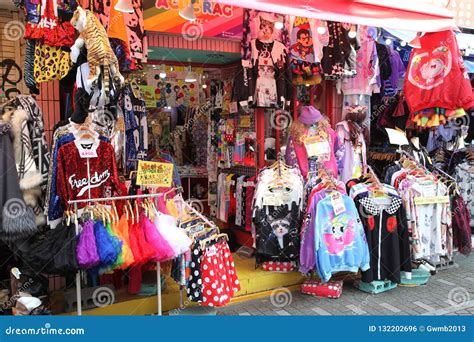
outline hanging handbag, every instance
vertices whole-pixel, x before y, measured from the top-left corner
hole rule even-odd
[[[35,47],[34,70],[34,77],[37,83],[45,82],[53,80],[60,80],[68,74],[71,66],[69,52],[63,50],[62,48],[54,46],[50,46],[37,42]]]

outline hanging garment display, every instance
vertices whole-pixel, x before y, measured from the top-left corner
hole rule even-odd
[[[16,168],[10,166],[14,158],[14,153],[10,136],[11,124],[0,123],[0,137],[1,141],[0,146],[0,164],[2,175],[0,185],[0,202],[2,209],[0,217],[1,218],[0,227],[0,239],[7,243],[29,238],[38,232],[38,227],[35,222],[35,216],[32,209],[25,204],[20,189],[18,176]]]
[[[13,147],[16,166],[20,183],[20,188],[23,194],[23,197],[28,206],[32,208],[35,213],[36,222],[38,226],[44,225],[46,222],[42,206],[42,194],[41,190],[42,176],[39,172],[33,157],[33,153],[27,121],[29,117],[27,112],[19,108],[12,113],[8,113],[3,116],[3,119],[12,124],[13,142]]]
[[[316,269],[321,279],[326,283],[333,274],[341,271],[356,272],[360,269],[364,272],[370,268],[370,258],[368,245],[357,209],[353,201],[345,194],[345,190],[326,170],[321,170],[318,174],[318,184],[311,190],[302,233],[302,242],[300,262],[300,271],[307,273]]]
[[[74,29],[70,22],[58,17],[58,5],[56,0],[42,0],[40,6],[32,1],[26,1],[24,4],[28,20],[26,25],[24,39],[35,39],[39,44],[51,47],[71,47],[74,42],[75,34]],[[53,50],[57,52],[61,50]]]
[[[136,84],[130,84],[122,89],[120,104],[124,115],[125,125],[125,157],[127,168],[127,170],[134,170],[136,167],[136,160],[138,159],[142,160],[146,159],[148,147],[148,128],[145,102],[142,93]]]
[[[364,171],[367,165],[366,154],[366,145],[364,135],[361,126],[358,125],[363,122],[341,121],[336,126],[336,131],[338,136],[339,148],[336,154],[336,158],[338,161],[338,167],[341,180],[345,183],[351,179],[360,177]],[[364,112],[362,118],[366,115]]]
[[[245,100],[258,107],[280,107],[284,106],[289,98],[287,91],[288,70],[287,59],[288,32],[287,29],[279,30],[274,29],[276,20],[283,20],[285,28],[286,16],[280,16],[269,13],[252,10],[244,10],[244,32],[242,40],[242,65],[247,76],[250,98]]]
[[[139,63],[146,63],[148,52],[148,45],[146,33],[144,29],[143,6],[143,0],[132,0],[130,2],[133,7],[133,12],[129,13],[123,13],[123,18],[125,25],[126,33],[128,37],[127,42],[129,46],[132,58],[136,59]],[[109,27],[109,20],[117,17],[111,16],[111,6],[113,6],[114,2],[104,2],[100,0],[86,0],[82,2],[82,6],[94,12],[94,13],[106,29]]]
[[[364,26],[358,26],[358,32],[360,39],[360,47],[356,54],[356,75],[352,78],[347,78],[342,81],[342,90],[345,96],[354,94],[361,95],[372,95],[372,93],[379,93],[380,91],[381,85],[378,79],[380,75],[379,60],[377,53],[375,41],[377,37],[377,31],[375,28]]]
[[[474,228],[474,164],[467,161],[456,166],[455,171],[455,177],[460,188],[462,197],[465,203],[469,209],[470,215],[470,226]]]
[[[349,38],[350,23],[348,26],[337,22],[328,21],[327,24],[329,35],[329,40],[328,45],[323,48],[322,68],[323,68],[325,79],[341,79],[356,76],[356,50],[359,48],[357,40]]]
[[[270,167],[262,170],[259,174],[254,197],[253,210],[253,220],[255,227],[256,262],[257,266],[263,262],[268,261],[294,261],[298,260],[299,254],[299,231],[301,226],[303,202],[303,180],[297,167],[292,168],[286,165],[283,162],[279,161]]]
[[[414,259],[425,259],[436,264],[444,257],[451,259],[453,255],[453,234],[452,215],[447,184],[443,182],[441,177],[434,175],[414,160],[404,158],[401,162],[393,165],[386,169],[384,178],[386,182],[390,182],[399,191],[406,213],[411,244],[411,252]],[[426,201],[427,197],[432,200]]]
[[[404,86],[404,92],[409,108],[413,112],[435,107],[440,107],[445,109],[454,110],[461,107],[467,110],[474,106],[474,99],[470,82],[457,44],[455,33],[451,31],[443,31],[439,32],[427,33],[420,37],[421,48],[417,48],[413,49],[407,71],[407,80]]]
[[[297,17],[289,17],[290,43],[289,53],[291,58],[290,66],[292,73],[296,75],[293,79],[293,84],[317,84],[321,82],[321,69],[320,65],[323,54],[323,46],[328,45],[329,40],[329,36],[326,23],[322,20]],[[318,33],[322,31],[324,33]]]
[[[56,180],[57,194],[62,203],[62,208],[67,208],[69,200],[110,197],[114,194],[120,193],[120,188],[118,178],[117,165],[115,161],[115,153],[111,144],[103,141],[97,137],[90,140],[82,140],[81,138],[65,144],[58,149],[57,158],[57,175]],[[83,202],[80,207],[86,206]]]
[[[402,204],[402,200],[394,189],[387,189],[381,184],[377,184],[371,188],[362,181],[352,180],[347,184],[350,190],[350,194],[354,201],[358,210],[364,229],[370,252],[370,269],[366,270],[362,273],[362,282],[369,283],[375,280],[391,280],[392,282],[399,283],[401,278],[400,271],[411,273],[411,257],[409,237],[409,229],[407,225],[407,218],[405,209]],[[375,178],[377,176],[373,175],[371,177]]]

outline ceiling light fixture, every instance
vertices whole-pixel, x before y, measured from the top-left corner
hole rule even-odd
[[[403,40],[400,42],[400,46],[405,47],[407,44],[407,42]]]
[[[131,0],[118,0],[117,4],[114,7],[114,9],[120,12],[127,13],[134,13],[134,8],[132,4],[131,5]]]
[[[187,6],[184,8],[179,10],[179,15],[183,18],[189,21],[195,21],[196,19],[194,4],[197,0],[191,0],[191,1],[188,6]]]
[[[322,26],[319,26],[317,29],[317,33],[321,35],[325,34],[326,32],[326,27]]]
[[[190,67],[189,65],[187,73],[185,77],[185,82],[190,83],[196,82],[197,80],[196,76],[195,75],[192,71],[191,65]]]
[[[357,34],[357,27],[355,25],[351,25],[351,26],[350,30],[348,34],[349,38],[353,39],[356,38]]]
[[[388,37],[385,41],[386,46],[387,45],[391,45],[392,44],[392,40],[389,38]]]
[[[278,18],[274,25],[275,27],[275,29],[280,30],[284,28],[283,17],[279,16],[278,17]]]
[[[166,67],[163,63],[160,68],[159,78],[160,77],[162,79],[163,79],[167,77],[166,68]]]

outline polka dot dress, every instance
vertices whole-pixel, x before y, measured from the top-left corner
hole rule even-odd
[[[204,252],[203,259],[201,266],[202,280],[203,284],[202,289],[202,305],[207,306],[222,306],[228,304],[236,291],[237,293],[240,289],[240,286],[232,256],[226,240],[215,244],[206,248]]]
[[[201,268],[201,264],[203,256],[198,244],[195,249],[194,247],[191,253],[190,270],[189,278],[188,276],[187,291],[188,299],[195,302],[202,302],[202,287]]]

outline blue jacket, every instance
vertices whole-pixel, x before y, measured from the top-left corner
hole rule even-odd
[[[334,212],[330,196],[327,196],[318,203],[314,222],[315,236],[315,247],[317,270],[322,280],[326,282],[330,279],[333,273],[344,271],[353,272],[357,272],[360,268],[363,272],[370,268],[370,256],[367,242],[364,230],[357,210],[354,203],[350,197],[346,195],[341,195],[345,207],[345,211],[336,216]]]

